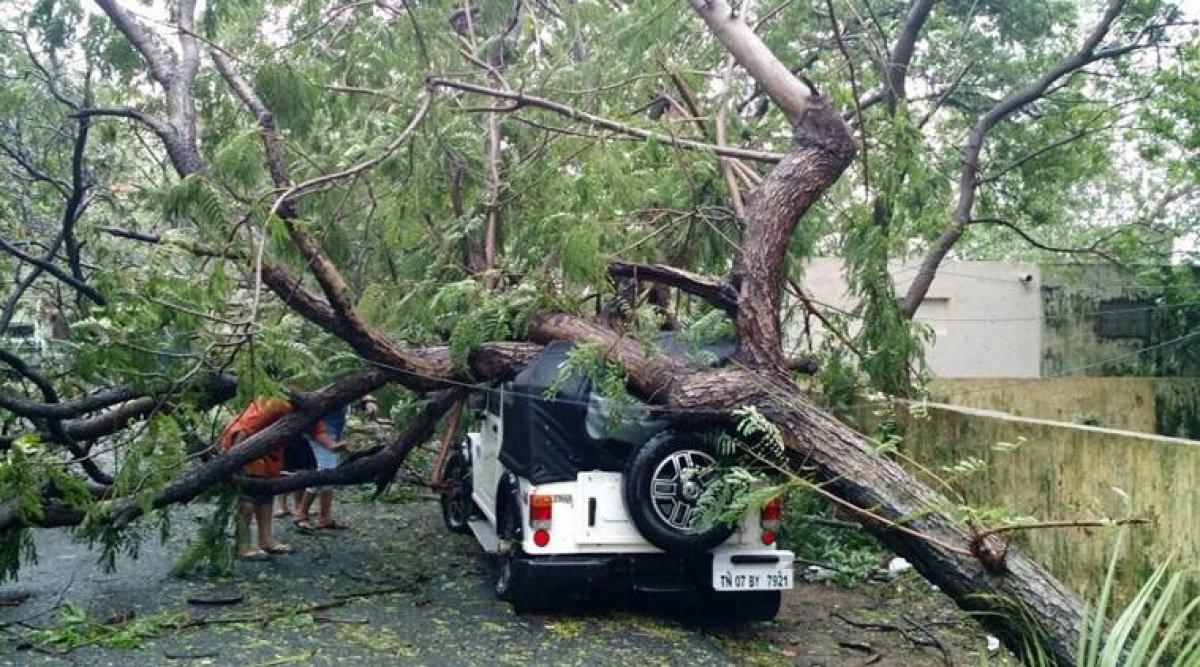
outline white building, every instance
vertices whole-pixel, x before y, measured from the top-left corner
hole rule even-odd
[[[925,359],[934,375],[940,377],[998,377],[1013,378],[1041,376],[1043,343],[1042,339],[1043,321],[1042,273],[1038,265],[1029,263],[945,261],[939,271],[915,317],[933,329],[935,337]],[[806,266],[803,283],[808,295],[818,302],[842,309],[852,308],[856,301],[848,292],[840,258],[816,258]],[[917,272],[918,263],[895,263],[890,270],[898,295],[903,295]]]

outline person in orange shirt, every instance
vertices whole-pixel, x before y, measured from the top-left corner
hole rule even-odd
[[[236,556],[241,559],[252,560],[266,559],[271,554],[286,554],[292,551],[291,547],[278,541],[273,535],[272,518],[273,495],[249,495],[243,496],[236,529]],[[226,427],[218,442],[223,452],[228,452],[244,440],[263,430],[291,412],[292,406],[284,399],[258,397]],[[283,466],[283,442],[271,448],[264,456],[245,465],[242,472],[247,476],[274,479],[280,478]],[[340,451],[344,446],[329,439],[322,422],[318,420],[309,432],[309,436],[332,451]],[[252,517],[257,524],[258,546],[252,547],[249,537],[249,525]]]

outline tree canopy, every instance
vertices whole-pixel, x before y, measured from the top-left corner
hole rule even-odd
[[[591,341],[609,385],[676,406],[735,409],[751,401],[782,401],[773,414],[794,449],[811,437],[790,427],[833,428],[792,399],[789,372],[818,369],[814,387],[829,397],[850,387],[905,393],[919,373],[924,331],[911,320],[944,258],[1044,258],[1112,262],[1182,284],[1170,271],[1194,259],[1200,188],[1200,48],[1192,17],[1171,1],[837,0],[761,3],[564,0],[279,2],[270,0],[146,3],[16,0],[0,13],[0,285],[0,447],[0,570],[12,575],[30,552],[30,526],[83,524],[79,533],[113,551],[136,544],[136,516],[194,498],[329,407],[382,387],[401,433],[338,481],[386,481],[415,442],[429,435],[462,386],[501,375],[553,338]],[[740,376],[663,384],[673,368],[642,349],[659,328],[680,328],[697,339],[736,335],[745,369],[770,370],[770,392]],[[289,394],[302,409],[236,457],[213,459],[211,442],[232,409],[261,394]],[[803,291],[803,261],[814,256],[841,256],[858,306],[844,314],[810,301]],[[785,323],[808,313],[837,333],[810,344]],[[921,263],[911,288],[899,295],[886,269],[895,260]],[[48,346],[27,330],[48,330]]]

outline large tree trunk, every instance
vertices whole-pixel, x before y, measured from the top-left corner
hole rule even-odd
[[[940,495],[891,460],[877,453],[866,439],[812,403],[790,379],[782,349],[779,316],[787,247],[795,227],[811,205],[836,181],[853,159],[854,147],[844,120],[824,98],[795,78],[723,0],[692,0],[693,7],[719,40],[782,110],[793,127],[793,147],[748,200],[742,247],[733,272],[739,354],[732,368],[698,371],[604,328],[572,316],[552,315],[539,319],[531,331],[536,341],[564,340],[596,342],[628,373],[634,390],[647,400],[681,410],[727,415],[737,407],[754,406],[781,429],[792,465],[810,472],[813,478],[859,516],[860,522],[966,609],[989,611],[980,619],[1016,650],[1023,650],[1032,624],[1043,638],[1047,652],[1062,664],[1072,664],[1083,616],[1077,599],[1045,570],[992,537],[981,543],[944,514]]]
[[[939,510],[945,507],[937,493],[893,461],[877,453],[866,438],[813,404],[796,385],[780,373],[763,369],[697,370],[662,355],[648,355],[643,344],[577,317],[555,315],[539,319],[532,334],[541,341],[566,340],[597,343],[628,372],[635,391],[652,402],[689,412],[711,411],[715,417],[728,415],[733,408],[752,405],[781,429],[793,468],[811,471],[811,479],[850,505],[871,510],[857,514],[860,522],[895,552],[911,561],[918,571],[967,610],[987,611],[978,618],[1017,652],[1024,649],[1033,622],[1049,653],[1058,663],[1071,665],[1083,616],[1079,602],[1053,576],[1011,547],[1000,559],[972,556],[972,537]],[[983,548],[1001,554],[1005,547],[993,541]]]

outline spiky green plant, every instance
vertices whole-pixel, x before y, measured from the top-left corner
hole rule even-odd
[[[1077,663],[1078,667],[1155,666],[1168,663],[1174,667],[1189,667],[1200,664],[1200,629],[1188,626],[1188,622],[1200,601],[1200,597],[1191,598],[1177,611],[1173,610],[1186,572],[1169,573],[1171,564],[1169,560],[1155,569],[1131,601],[1122,609],[1114,609],[1117,618],[1110,627],[1106,623],[1117,574],[1117,564],[1125,531],[1117,533],[1098,603],[1094,610],[1085,615],[1085,624],[1080,636]]]
[[[1200,595],[1180,601],[1181,589],[1189,573],[1185,571],[1173,571],[1170,559],[1159,565],[1147,578],[1135,596],[1122,608],[1110,608],[1117,579],[1117,567],[1126,530],[1121,529],[1115,538],[1104,581],[1094,607],[1090,606],[1085,612],[1076,653],[1075,667],[1193,667],[1200,664],[1200,630],[1195,623],[1195,613],[1200,604]],[[1024,663],[1038,667],[1050,667],[1055,664],[1043,648],[1035,642],[1024,647]]]

